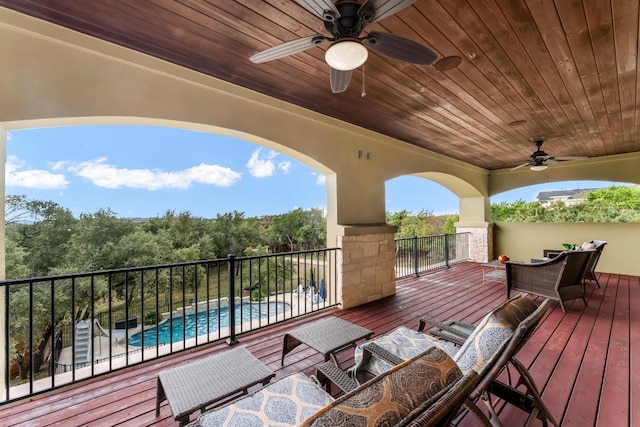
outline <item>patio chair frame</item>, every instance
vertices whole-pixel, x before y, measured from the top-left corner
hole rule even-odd
[[[558,301],[564,313],[566,309],[563,302],[581,297],[586,307],[587,305],[583,285],[586,270],[590,260],[596,252],[594,249],[586,250],[566,251],[561,253],[553,259],[539,263],[524,263],[507,261],[506,265],[507,299],[513,290],[538,295]]]
[[[537,418],[541,420],[543,426],[547,426],[547,419],[556,427],[560,427],[542,400],[541,395],[533,379],[525,366],[516,358],[517,354],[526,343],[537,327],[552,302],[546,298],[535,311],[519,324],[512,337],[490,369],[480,380],[476,387],[468,397],[472,401],[483,400],[490,413],[490,421],[493,426],[502,426],[489,393],[525,411],[530,414],[525,425],[529,425]],[[420,319],[419,331],[423,332],[427,324],[432,326],[429,331],[430,334],[458,345],[462,345],[474,331],[475,327],[469,324],[451,321],[443,322],[425,316]],[[511,384],[511,377],[508,367],[509,363],[515,368],[519,375],[518,381],[515,385]],[[496,378],[505,367],[507,370],[509,383],[504,383]],[[516,388],[523,384],[527,391],[523,392]],[[466,405],[465,407],[475,413],[476,408]]]

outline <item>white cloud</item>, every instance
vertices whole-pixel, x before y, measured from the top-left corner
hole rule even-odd
[[[156,169],[134,169],[120,168],[106,163],[107,158],[99,158],[94,160],[83,162],[69,167],[69,170],[80,176],[89,180],[94,184],[101,187],[116,189],[122,187],[137,188],[149,190],[157,190],[169,188],[186,189],[195,183],[214,185],[220,187],[229,187],[241,179],[241,174],[228,168],[217,165],[201,164],[181,171],[167,172]]]
[[[36,169],[28,170],[18,170],[24,166],[25,162],[20,160],[17,156],[9,155],[5,167],[5,182],[7,187],[21,187],[50,190],[61,190],[67,188],[68,182],[63,174],[54,174],[48,171]]]
[[[64,161],[58,161],[54,162],[50,162],[50,168],[53,170],[64,170],[68,164],[70,162]]]
[[[318,173],[314,173],[316,176],[317,174],[316,184],[319,185],[325,185],[326,181],[326,176],[322,174]]]
[[[251,175],[258,178],[267,177],[273,176],[276,167],[272,159],[278,154],[273,151],[269,152],[264,159],[260,159],[261,148],[259,148],[252,153],[252,154],[246,165]]]
[[[284,173],[284,174],[288,174],[292,166],[292,163],[288,161],[284,161],[286,162],[280,162],[278,165],[278,169]]]

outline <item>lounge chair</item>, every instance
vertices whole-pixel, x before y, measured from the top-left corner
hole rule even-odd
[[[496,395],[530,413],[530,420],[538,418],[547,426],[547,420],[557,427],[558,425],[544,404],[533,380],[524,366],[515,359],[515,355],[529,337],[548,308],[550,301],[546,300],[539,306],[523,294],[502,304],[487,315],[469,334],[461,347],[404,327],[400,327],[389,333],[371,341],[376,346],[366,353],[361,350],[370,343],[361,344],[356,351],[356,365],[352,371],[353,377],[360,381],[365,381],[391,368],[397,360],[404,360],[412,354],[433,346],[441,348],[453,357],[464,374],[473,371],[478,372],[480,379],[464,406],[480,417],[479,411],[472,402],[482,398],[489,409],[492,425],[501,426],[500,421],[494,409],[488,393]],[[511,385],[500,382],[496,377],[508,363],[512,363],[520,375],[519,383],[525,386],[527,392],[521,392]],[[375,357],[367,356],[369,352]]]
[[[230,403],[203,413],[189,427],[227,426],[250,427],[271,425],[288,426],[317,426],[387,425],[421,427],[446,426],[462,405],[469,391],[473,389],[479,379],[476,371],[464,375],[450,356],[440,349],[431,348],[421,354],[396,366],[366,383],[359,385],[352,381],[348,392],[335,399],[303,373],[292,374],[272,382],[253,394],[242,397]],[[324,363],[335,366],[331,361]],[[483,425],[489,425],[487,420]]]
[[[506,262],[507,298],[509,298],[512,291],[534,294],[558,301],[563,311],[566,312],[563,302],[581,297],[586,307],[587,303],[583,288],[583,281],[590,258],[595,254],[595,250],[586,250],[564,251],[553,259],[543,262],[530,264],[510,261]]]

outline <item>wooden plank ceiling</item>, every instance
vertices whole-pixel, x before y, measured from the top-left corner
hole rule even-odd
[[[349,88],[342,94],[332,94],[329,85],[329,68],[323,58],[329,42],[288,57],[261,64],[253,64],[248,57],[271,46],[318,33],[326,33],[322,21],[292,0],[63,0],[0,0],[1,5],[183,66],[487,169],[511,167],[525,162],[535,149],[533,140],[545,138],[544,151],[553,156],[599,156],[640,151],[640,111],[638,107],[638,0],[419,0],[399,13],[370,25],[364,30],[387,32],[426,44],[441,57],[458,56],[463,60],[457,68],[440,72],[433,66],[416,66],[370,52],[364,76],[361,69],[354,71]],[[367,96],[362,96],[364,79]]]

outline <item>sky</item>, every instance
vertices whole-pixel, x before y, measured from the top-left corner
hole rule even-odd
[[[144,218],[160,216],[171,209],[177,213],[189,211],[192,215],[207,218],[234,211],[244,212],[247,217],[286,213],[294,209],[326,208],[325,177],[301,162],[267,148],[232,137],[180,129],[148,126],[100,126],[96,125],[31,129],[7,132],[6,195],[24,195],[33,200],[53,201],[70,210],[76,217],[83,213],[90,214],[100,209],[110,209],[119,218]],[[405,210],[415,213],[425,210],[438,214],[457,213],[459,199],[442,185],[421,178],[406,176],[388,181],[385,188],[386,212]],[[523,200],[533,201],[539,191],[610,186],[610,182],[578,181],[531,186],[493,196],[491,202]]]

